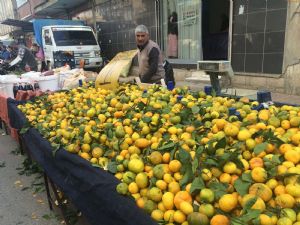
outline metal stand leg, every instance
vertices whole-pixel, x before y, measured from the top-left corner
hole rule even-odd
[[[67,225],[71,225],[66,217],[66,214],[65,207],[58,194],[57,189],[55,185],[49,177],[47,177],[46,173],[44,173],[45,179],[46,191],[47,189],[47,185],[48,187],[47,195],[48,201],[54,200],[51,198],[50,191],[48,184],[49,181],[52,190],[54,194],[55,198],[58,203],[58,206],[61,211],[63,218],[66,224]],[[50,208],[50,204],[51,204],[51,208],[50,209],[52,208],[52,203],[48,203]],[[48,195],[49,193],[49,197]]]
[[[53,209],[52,202],[50,201],[52,201],[50,193],[49,185],[46,173],[44,171],[44,182],[45,184],[47,197],[49,208],[52,212]]]
[[[220,83],[218,77],[218,73],[209,72],[210,79],[211,83],[213,89],[216,93],[218,96],[221,92],[221,90]]]
[[[23,156],[24,154],[24,147],[23,138],[20,133],[19,130],[17,131],[20,148],[20,151]]]

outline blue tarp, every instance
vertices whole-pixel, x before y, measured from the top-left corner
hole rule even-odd
[[[116,186],[120,181],[116,179],[113,175],[102,169],[94,167],[86,160],[75,154],[70,154],[61,147],[53,156],[53,149],[49,141],[43,138],[41,134],[34,128],[30,128],[26,133],[22,135],[24,142],[32,158],[40,164],[49,178],[55,183],[83,214],[91,225],[158,225],[155,221],[141,209],[137,206],[133,198],[118,194],[116,190]],[[9,118],[11,127],[18,129],[22,128],[26,122],[25,116],[17,107],[18,104],[23,104],[27,101],[16,101],[10,98],[7,101]]]
[[[84,25],[84,22],[82,21],[71,20],[53,19],[36,19],[32,21],[35,35],[35,38],[38,45],[42,47],[42,27],[46,26],[57,25]]]

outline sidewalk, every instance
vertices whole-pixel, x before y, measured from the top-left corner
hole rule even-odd
[[[0,175],[1,179],[0,184],[0,224],[7,225],[57,225],[61,223],[61,220],[56,219],[55,215],[49,210],[45,192],[33,193],[32,182],[38,181],[40,180],[36,180],[35,175],[28,176],[24,175],[19,175],[20,170],[16,170],[23,167],[22,163],[26,158],[20,154],[16,154],[18,147],[17,143],[8,135],[3,135],[4,131],[0,129]]]
[[[228,95],[243,97],[243,96],[247,97],[252,100],[256,100],[257,98],[257,92],[260,90],[243,89],[235,87],[233,87],[226,89],[222,89],[222,93]],[[293,105],[300,105],[300,96],[280,93],[271,92],[272,101],[276,103],[281,103]],[[186,81],[188,80],[180,81],[176,81],[176,86],[187,86],[192,90],[197,91],[204,90],[204,86],[210,85],[209,77],[208,80],[198,81]]]
[[[50,211],[46,195],[43,176],[39,177],[42,174],[31,172],[35,169],[28,161],[24,161],[27,157],[20,154],[17,142],[9,135],[5,135],[3,130],[0,129],[0,204],[0,225],[54,225],[65,224],[58,207],[54,206],[54,210]],[[68,213],[70,220],[74,220],[73,224],[80,225],[87,225],[86,219],[82,216],[78,217],[69,213],[73,213],[70,210]],[[20,172],[26,173],[20,176]]]

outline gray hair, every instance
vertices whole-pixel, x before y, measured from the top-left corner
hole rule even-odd
[[[135,34],[140,33],[145,33],[149,34],[148,28],[144,25],[138,25],[135,29]]]

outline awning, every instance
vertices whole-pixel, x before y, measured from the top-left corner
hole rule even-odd
[[[5,20],[0,23],[2,24],[12,26],[19,27],[25,32],[33,32],[33,24],[31,22],[19,20],[13,19],[5,19]]]
[[[36,7],[35,8],[35,15],[40,16],[44,16],[42,17],[48,16],[53,17],[51,16],[60,15],[67,15],[69,11],[73,9],[78,7],[80,5],[85,4],[83,3],[87,4],[87,1],[85,0],[63,0],[65,1],[57,0],[50,0],[52,1],[47,1],[47,2]]]

